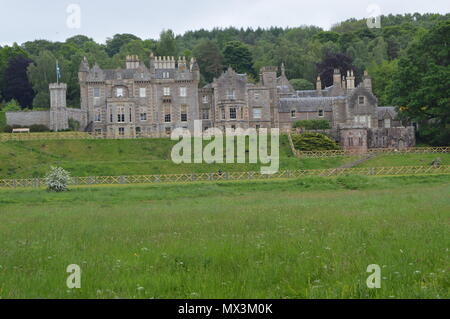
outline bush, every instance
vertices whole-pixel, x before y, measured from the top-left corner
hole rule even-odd
[[[331,129],[330,121],[326,120],[302,120],[300,121],[296,121],[293,125],[294,128],[302,128],[308,130],[316,130]]]
[[[35,124],[28,127],[30,128],[30,132],[50,132],[50,130],[47,126],[40,124]]]
[[[49,191],[58,192],[68,191],[68,185],[71,181],[70,173],[62,168],[60,167],[56,167],[52,166],[50,170],[45,177],[45,180]]]
[[[0,111],[0,132],[4,131],[7,125],[6,124],[6,114],[2,111]]]
[[[5,112],[8,112],[21,111],[21,108],[18,102],[14,99],[13,99],[7,103],[3,108],[4,113]]]
[[[78,121],[71,118],[69,118],[68,123],[70,132],[71,131],[78,131],[80,127],[80,122],[78,122]]]
[[[297,150],[304,151],[329,150],[336,150],[340,149],[337,143],[325,135],[318,133],[307,132],[309,133],[298,134],[294,134],[292,137],[294,145]]]

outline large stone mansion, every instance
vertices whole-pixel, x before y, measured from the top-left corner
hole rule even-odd
[[[152,137],[168,137],[175,128],[182,127],[194,131],[194,120],[202,120],[203,129],[212,128],[279,128],[283,131],[291,129],[294,122],[300,120],[327,119],[333,128],[328,132],[346,148],[407,147],[415,144],[413,127],[403,127],[393,107],[379,107],[373,94],[370,76],[366,72],[362,82],[357,86],[352,70],[343,76],[335,69],[332,87],[323,88],[320,78],[317,79],[316,90],[295,91],[286,76],[283,64],[279,75],[277,67],[265,67],[261,69],[259,82],[255,84],[250,82],[245,74],[239,74],[230,68],[211,83],[202,88],[198,88],[200,77],[199,66],[193,57],[189,62],[183,57],[158,57],[151,54],[149,68],[136,56],[126,56],[125,69],[103,70],[96,63],[92,68],[85,57],[80,65],[79,77],[81,100],[81,109],[67,108],[65,104],[66,84],[50,84],[51,98],[51,109],[45,114],[31,114],[36,112],[25,112],[7,115],[8,124],[45,124],[55,131],[67,129],[69,118],[77,120],[83,130],[111,138],[147,136]]]

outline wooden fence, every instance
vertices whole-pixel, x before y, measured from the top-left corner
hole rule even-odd
[[[413,175],[423,175],[450,174],[450,165],[443,165],[441,166],[416,166],[394,167],[354,168],[339,168],[327,169],[305,170],[284,170],[272,175],[265,175],[254,171],[244,172],[204,173],[182,174],[152,175],[120,176],[108,176],[72,177],[71,185],[103,185],[126,184],[146,184],[169,183],[187,183],[199,181],[222,181],[255,180],[281,179],[298,178],[308,176],[323,176],[325,177],[347,175],[384,176]],[[9,188],[32,187],[41,187],[45,186],[45,180],[42,178],[33,178],[29,179],[6,179],[0,180],[0,187]]]
[[[297,157],[310,158],[338,157],[339,156],[364,155],[362,154],[388,154],[392,155],[401,154],[424,154],[429,153],[433,154],[444,153],[450,153],[450,147],[410,147],[412,148],[397,149],[391,148],[387,148],[369,149],[364,153],[357,153],[347,150],[339,150],[317,151],[306,151],[302,152],[297,150]]]

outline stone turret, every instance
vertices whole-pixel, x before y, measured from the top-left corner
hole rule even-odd
[[[275,66],[267,66],[262,68],[261,69],[260,74],[260,78],[263,86],[270,87],[275,87],[277,83],[277,74],[278,68]]]
[[[50,95],[50,129],[56,132],[63,130],[68,129],[68,117],[66,105],[66,99],[67,85],[64,83],[53,83],[49,85]]]

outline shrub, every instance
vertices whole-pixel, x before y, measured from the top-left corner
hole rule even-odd
[[[13,99],[10,101],[4,106],[3,111],[6,112],[20,111],[21,109],[21,108],[18,102],[14,99]]]
[[[7,125],[6,124],[6,116],[4,112],[2,111],[0,111],[0,132],[4,131]]]
[[[292,137],[295,148],[302,151],[328,150],[336,150],[340,149],[337,143],[325,135],[318,133],[308,132],[301,134],[294,134]]]
[[[58,192],[68,191],[68,185],[71,181],[70,173],[62,168],[60,167],[56,167],[52,166],[50,170],[45,177],[45,180],[49,191]]]
[[[70,132],[71,131],[78,131],[80,127],[80,122],[78,122],[78,121],[71,118],[69,118],[68,123]]]
[[[35,124],[28,127],[30,128],[30,132],[49,132],[50,130],[47,126],[40,124]]]
[[[7,125],[5,126],[3,131],[6,133],[12,133],[12,130],[16,128],[22,128],[22,126],[18,125]]]
[[[299,121],[296,121],[293,125],[294,128],[302,128],[308,130],[314,130],[331,129],[330,122],[327,120],[303,120]]]

